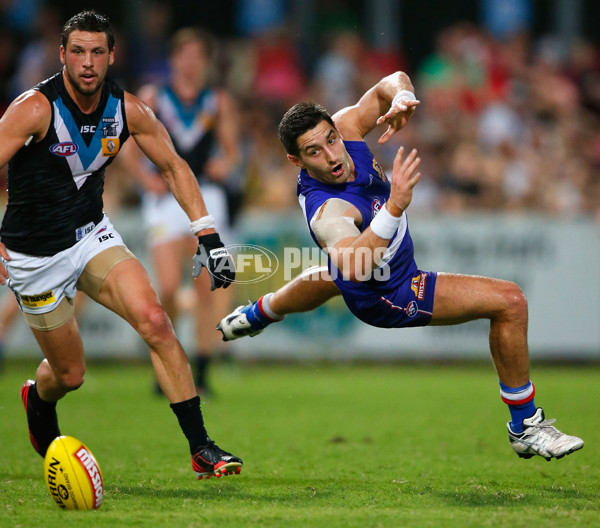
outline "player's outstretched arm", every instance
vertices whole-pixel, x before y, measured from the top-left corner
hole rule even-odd
[[[387,124],[387,129],[379,139],[379,143],[384,143],[396,132],[406,125],[420,102],[414,97],[414,88],[407,74],[403,72],[397,72],[383,78],[363,95],[356,105],[342,109],[333,116],[335,124],[345,140],[362,140],[375,126]]]

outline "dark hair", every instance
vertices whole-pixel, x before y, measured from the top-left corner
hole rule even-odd
[[[296,104],[287,111],[282,118],[278,128],[278,132],[279,138],[285,149],[288,154],[295,156],[299,156],[299,148],[297,142],[297,138],[323,121],[329,122],[335,129],[335,125],[330,115],[320,104],[302,102]]]
[[[66,47],[69,35],[75,30],[98,33],[106,33],[109,51],[113,50],[115,41],[113,29],[109,19],[105,16],[93,10],[86,10],[75,15],[66,22],[63,28],[62,35],[62,46]]]

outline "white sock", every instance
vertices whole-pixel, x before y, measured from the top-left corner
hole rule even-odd
[[[285,317],[278,314],[271,309],[270,304],[270,300],[273,294],[274,293],[268,293],[259,299],[258,304],[259,302],[259,307],[263,313],[267,315],[271,319],[275,321],[280,321]]]

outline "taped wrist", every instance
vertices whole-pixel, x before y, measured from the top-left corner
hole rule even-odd
[[[398,217],[392,215],[384,204],[370,223],[370,227],[374,234],[383,239],[391,239],[396,232],[401,223],[402,215]]]

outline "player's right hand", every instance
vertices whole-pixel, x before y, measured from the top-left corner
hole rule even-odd
[[[386,143],[390,138],[390,137],[406,125],[416,109],[416,106],[420,104],[420,101],[416,99],[401,99],[398,103],[390,108],[387,113],[379,117],[377,121],[377,126],[387,122],[388,127],[385,133],[379,138],[378,143],[381,144]]]

